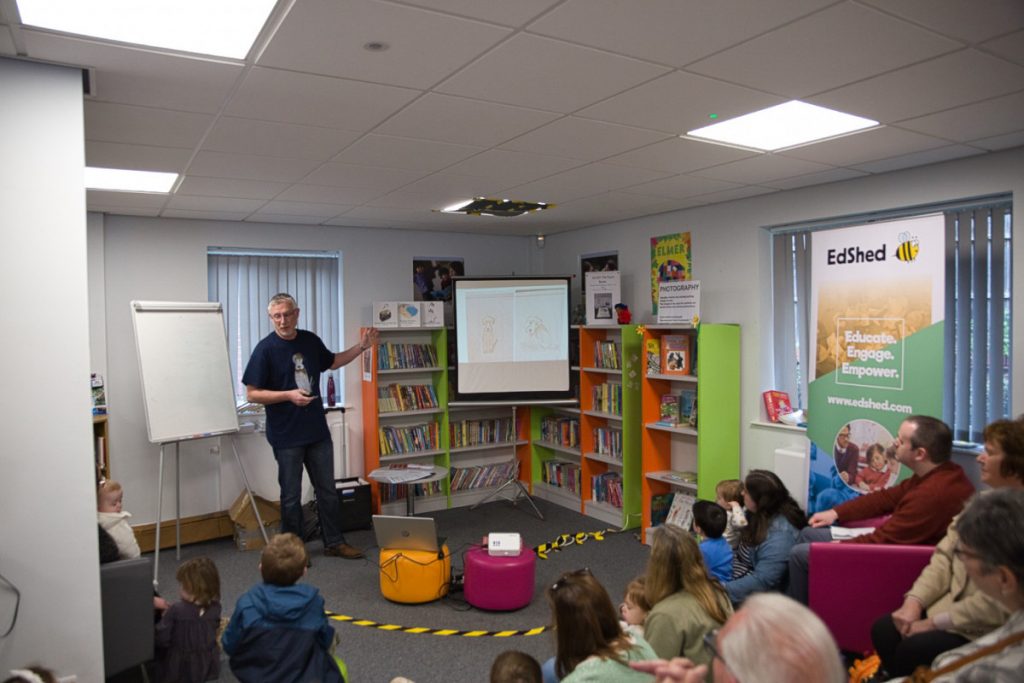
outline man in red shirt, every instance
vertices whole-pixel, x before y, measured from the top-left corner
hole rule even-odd
[[[936,418],[918,415],[909,417],[901,423],[896,441],[896,460],[913,471],[913,476],[891,488],[864,495],[813,515],[809,520],[809,526],[802,531],[790,553],[788,595],[803,603],[807,603],[810,543],[834,541],[830,525],[889,515],[888,519],[872,532],[838,542],[921,545],[934,545],[943,537],[950,522],[974,492],[974,488],[960,466],[950,461],[952,453],[952,435],[948,426]]]

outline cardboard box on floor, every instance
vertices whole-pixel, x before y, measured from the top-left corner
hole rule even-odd
[[[238,549],[244,551],[262,549],[265,545],[256,516],[253,511],[248,492],[243,490],[228,510],[228,514],[234,525],[234,538]],[[255,496],[256,505],[269,538],[280,531],[280,511],[276,504],[270,502],[259,496]]]

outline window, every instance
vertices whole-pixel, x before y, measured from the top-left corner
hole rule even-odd
[[[260,340],[273,330],[266,311],[267,302],[276,293],[287,292],[295,298],[301,311],[299,327],[315,332],[332,351],[340,350],[343,337],[341,326],[342,312],[340,255],[335,252],[281,252],[210,248],[208,252],[208,300],[221,302],[224,310],[235,395],[239,404],[246,402],[246,391],[240,380],[253,349]],[[339,402],[344,403],[344,381],[338,381]],[[321,376],[321,395],[326,395],[326,373]]]
[[[808,363],[811,247],[814,232],[893,218],[943,212],[946,220],[946,276],[944,420],[952,426],[956,442],[980,444],[985,424],[1010,415],[1011,379],[1012,274],[1011,261],[1012,212],[1009,197],[1000,196],[953,204],[919,207],[909,210],[849,217],[813,224],[780,227],[773,230],[773,284],[775,347],[774,364],[775,387],[797,398],[793,405],[806,406],[809,371]]]

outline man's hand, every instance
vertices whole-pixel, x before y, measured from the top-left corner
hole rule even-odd
[[[808,520],[809,526],[817,528],[831,526],[838,518],[838,514],[832,509],[816,513]]]
[[[298,406],[303,407],[308,405],[317,397],[310,395],[308,395],[298,388],[287,391],[288,399],[289,401]]]
[[[915,599],[908,596],[904,601],[901,607],[892,613],[892,617],[895,628],[905,637],[910,635],[910,630],[913,624],[921,618],[923,610],[922,605]]]
[[[360,350],[367,350],[376,344],[379,337],[379,333],[377,329],[371,327],[364,331],[361,338],[360,345]]]
[[[635,670],[653,674],[656,678],[656,683],[703,683],[708,670],[706,665],[697,666],[687,658],[677,657],[670,660],[652,660],[636,662],[630,662],[629,666]]]

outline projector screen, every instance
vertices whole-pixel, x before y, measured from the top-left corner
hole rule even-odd
[[[569,331],[570,277],[467,277],[454,278],[454,307],[456,354],[453,403],[529,403],[574,400],[570,377]]]

